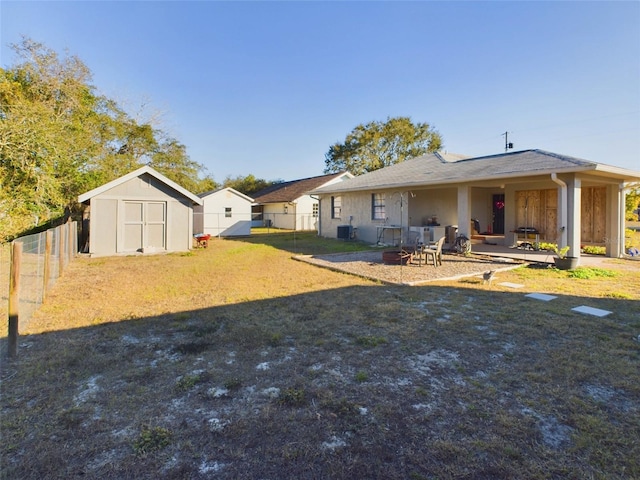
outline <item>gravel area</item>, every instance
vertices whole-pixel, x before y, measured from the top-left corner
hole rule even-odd
[[[514,259],[472,255],[467,257],[455,254],[444,254],[442,265],[435,268],[432,264],[419,266],[417,262],[404,265],[387,265],[382,262],[382,250],[372,251],[311,256],[295,256],[297,260],[370,279],[392,284],[416,285],[433,281],[452,280],[467,277],[479,276],[490,270],[502,271],[515,268],[523,263]]]

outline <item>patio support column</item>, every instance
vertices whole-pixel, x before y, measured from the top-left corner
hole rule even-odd
[[[457,193],[457,206],[458,228],[458,235],[463,235],[470,239],[471,235],[470,227],[471,217],[470,213],[471,211],[470,204],[471,200],[470,189],[469,185],[459,185]]]
[[[607,205],[610,205],[607,214],[607,222],[605,242],[606,254],[607,257],[619,258],[624,254],[625,222],[626,187],[624,183],[617,185],[610,185],[607,189]]]
[[[567,200],[567,217],[568,221],[567,228],[567,245],[570,247],[568,256],[580,258],[581,227],[581,179],[574,176],[568,183]]]
[[[558,202],[557,219],[558,223],[557,228],[560,233],[560,235],[558,243],[562,246],[568,243],[567,235],[568,219],[568,211],[567,184],[554,173],[552,173],[551,177],[554,182],[560,186],[558,193]]]

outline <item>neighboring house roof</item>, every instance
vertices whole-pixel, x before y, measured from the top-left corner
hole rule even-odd
[[[535,175],[544,175],[553,173],[588,172],[620,179],[622,181],[640,181],[640,172],[633,171],[536,149],[472,158],[467,158],[457,155],[438,153],[430,154],[418,157],[355,177],[347,181],[325,186],[310,193],[333,193],[402,187],[448,184],[453,184],[474,181],[496,180]]]
[[[82,203],[98,195],[103,193],[132,179],[140,176],[144,174],[149,174],[161,182],[190,200],[197,205],[201,205],[202,201],[200,198],[158,172],[149,166],[144,166],[103,185],[83,194],[78,197],[78,202]]]
[[[223,187],[199,194],[198,197],[203,199],[209,196],[223,191],[227,191],[238,196],[239,197],[244,199],[253,204],[254,199],[236,190],[231,187]]]
[[[274,184],[254,194],[254,201],[258,204],[292,202],[301,197],[325,185],[329,182],[342,176],[352,179],[353,175],[347,172],[337,173]]]

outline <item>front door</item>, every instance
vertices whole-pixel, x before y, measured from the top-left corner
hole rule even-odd
[[[153,202],[129,201],[124,203],[123,246],[123,251],[131,252],[134,251],[142,251],[143,248],[152,248],[158,250],[164,250],[166,245],[165,241],[166,235],[166,204],[163,202]]]
[[[504,213],[505,201],[504,203],[505,198],[504,194],[493,194],[493,205],[492,210],[493,214],[492,229],[492,233],[501,235],[504,234],[504,228],[505,220]]]

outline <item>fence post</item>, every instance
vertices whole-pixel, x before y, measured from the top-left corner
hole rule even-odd
[[[65,264],[65,246],[64,248],[65,242],[65,230],[64,226],[57,227],[58,231],[58,242],[59,268],[58,277],[62,276],[64,270]]]
[[[51,264],[50,266],[52,249],[53,231],[49,229],[46,231],[45,242],[44,266],[43,271],[43,299],[47,293],[49,288],[50,278]]]
[[[19,298],[21,262],[23,246],[21,242],[13,242],[12,249],[10,268],[9,295],[8,308],[8,353],[9,357],[16,357],[17,355],[19,316]]]
[[[66,263],[70,263],[73,258],[73,251],[74,243],[73,239],[74,229],[72,228],[74,224],[73,222],[68,222],[67,225],[67,242],[68,262]]]

